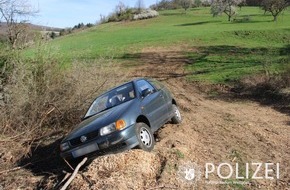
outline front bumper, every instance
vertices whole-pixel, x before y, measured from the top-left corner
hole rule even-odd
[[[135,125],[132,125],[125,128],[125,129],[121,131],[117,131],[111,134],[104,136],[100,136],[85,143],[60,153],[60,156],[64,158],[69,160],[79,158],[85,156],[92,157],[90,156],[98,155],[102,155],[108,153],[113,153],[122,151],[130,149],[138,145],[138,141],[135,132]]]

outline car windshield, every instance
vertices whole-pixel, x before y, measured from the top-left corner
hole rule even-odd
[[[98,113],[116,106],[133,99],[135,98],[135,94],[134,90],[133,83],[128,83],[124,85],[123,85],[112,90],[106,93],[95,99],[95,100],[90,107],[87,112],[85,116],[85,118],[89,117]]]

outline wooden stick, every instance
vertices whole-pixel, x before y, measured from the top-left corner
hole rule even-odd
[[[77,174],[79,170],[81,167],[82,166],[84,165],[87,160],[87,157],[86,157],[78,164],[73,173],[68,180],[60,190],[66,190],[67,188],[73,180]]]
[[[0,175],[6,173],[18,170],[22,169],[31,164],[32,163],[29,163],[23,166],[19,166],[11,169],[5,170],[0,172]]]
[[[69,166],[71,170],[75,170],[73,168],[65,158],[64,160],[68,166]]]
[[[56,185],[56,189],[58,189],[58,187],[68,179],[71,174],[70,173],[66,173],[65,177],[63,178],[61,182],[60,182]]]

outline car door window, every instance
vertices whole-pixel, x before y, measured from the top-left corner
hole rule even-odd
[[[143,90],[147,89],[147,88],[151,90],[153,92],[155,92],[155,88],[150,84],[146,81],[144,80],[140,80],[138,81],[137,82],[137,89],[139,94],[141,95]]]
[[[164,85],[157,81],[152,79],[148,80],[156,89],[158,91],[164,88]]]

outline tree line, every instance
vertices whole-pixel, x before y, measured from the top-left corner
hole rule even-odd
[[[209,6],[211,7],[211,13],[215,16],[221,15],[223,13],[227,15],[228,17],[228,21],[231,21],[233,16],[237,14],[237,12],[236,8],[239,7],[240,9],[244,6],[258,6],[263,10],[266,12],[264,13],[269,12],[273,17],[273,21],[277,21],[278,16],[290,5],[290,0],[161,0],[150,6],[150,8],[156,10],[177,9],[182,8],[186,11],[188,9],[192,7]]]
[[[231,21],[233,16],[236,15],[237,11],[236,12],[236,7],[239,6],[247,5],[247,4],[246,0],[213,0],[211,6],[211,13],[215,16],[219,15],[223,13],[227,15],[228,17],[228,21]],[[266,12],[264,13],[269,12],[273,17],[273,21],[277,21],[277,17],[290,5],[290,0],[260,0],[259,3],[260,8]],[[259,1],[255,2],[258,3],[258,2]]]

